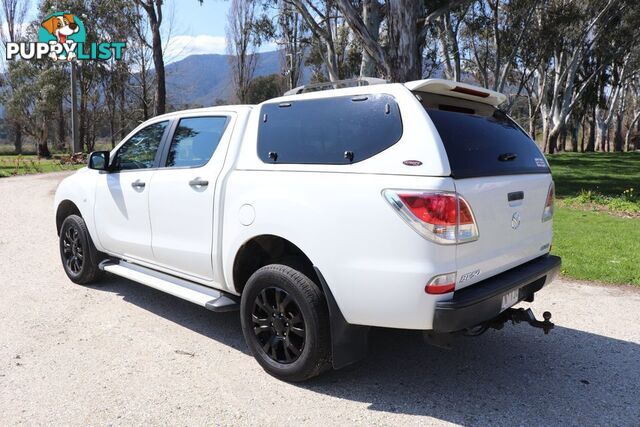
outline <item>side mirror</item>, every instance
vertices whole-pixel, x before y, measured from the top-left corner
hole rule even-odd
[[[100,170],[108,171],[109,161],[109,151],[98,151],[92,152],[89,156],[88,165],[89,169]]]

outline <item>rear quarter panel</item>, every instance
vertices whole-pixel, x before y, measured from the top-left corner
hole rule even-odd
[[[300,248],[322,272],[346,320],[354,324],[415,329],[430,329],[435,301],[448,297],[426,295],[424,285],[435,275],[456,270],[455,246],[442,246],[426,241],[404,222],[381,195],[382,189],[391,188],[425,189],[454,191],[452,178],[288,171],[235,171],[230,174],[224,195],[223,246],[227,255],[223,263],[225,280],[230,290],[234,290],[232,272],[235,255],[243,244],[255,236],[266,234],[276,235],[288,240]],[[240,210],[243,205],[252,205],[256,219],[247,227],[240,222]]]

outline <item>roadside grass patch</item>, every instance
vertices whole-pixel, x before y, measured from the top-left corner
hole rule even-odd
[[[0,178],[4,177],[29,174],[61,171],[78,169],[84,166],[84,164],[78,164],[69,161],[68,156],[56,156],[50,159],[41,159],[34,155],[0,155]]]
[[[561,153],[547,156],[552,172],[556,186],[556,194],[558,198],[575,197],[583,190],[608,196],[622,196],[625,191],[633,187],[635,192],[640,191],[640,152],[631,152],[627,153]]]
[[[640,152],[625,153],[562,153],[547,156],[556,185],[557,207],[554,217],[554,233],[553,252],[563,258],[562,274],[567,277],[610,283],[640,285],[640,176]]]
[[[585,280],[592,280],[606,283],[629,284],[640,285],[640,218],[624,218],[612,216],[606,213],[577,210],[561,207],[557,207],[554,217],[554,230],[553,253],[563,257],[562,274],[569,277]]]
[[[559,200],[559,205],[587,210],[600,211],[605,211],[618,216],[629,216],[640,217],[640,198],[638,198],[634,188],[632,187],[623,192],[621,196],[610,196],[589,190],[581,190],[579,194],[572,197],[570,196]]]

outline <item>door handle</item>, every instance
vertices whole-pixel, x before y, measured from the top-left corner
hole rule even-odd
[[[134,188],[139,189],[144,188],[146,184],[138,179],[138,180],[135,181],[131,183],[131,186]]]
[[[192,179],[190,182],[189,180],[189,185],[193,187],[204,187],[208,186],[209,183],[208,180],[204,180],[199,177]]]
[[[519,200],[523,200],[524,198],[524,192],[522,191],[515,191],[517,192],[512,192],[508,193],[508,202],[518,201]]]

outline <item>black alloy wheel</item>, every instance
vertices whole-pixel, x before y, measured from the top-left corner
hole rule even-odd
[[[279,363],[286,364],[296,361],[304,349],[306,333],[306,327],[301,310],[291,296],[284,290],[278,287],[269,287],[261,291],[255,298],[252,313],[253,330],[264,352],[273,360]]]
[[[99,262],[105,257],[103,253],[98,252],[93,243],[83,218],[77,215],[69,215],[63,222],[60,229],[59,242],[59,247],[61,259],[65,272],[71,281],[80,284],[88,284],[97,281],[101,276],[101,271],[98,267]]]
[[[331,342],[328,309],[324,296],[319,286],[305,274],[291,266],[280,264],[270,264],[260,268],[251,275],[242,291],[240,307],[243,335],[251,352],[259,364],[269,373],[277,378],[287,381],[303,381],[320,374],[331,367]]]
[[[84,260],[84,251],[80,237],[79,231],[72,225],[67,228],[62,238],[62,255],[63,261],[68,270],[74,274],[77,275],[81,273]]]

